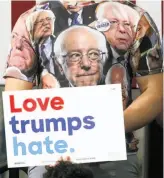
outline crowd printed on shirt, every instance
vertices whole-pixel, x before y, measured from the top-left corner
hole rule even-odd
[[[162,72],[162,53],[159,35],[157,28],[149,14],[139,7],[128,1],[84,1],[80,0],[72,1],[51,1],[39,4],[34,7],[20,16],[12,32],[11,49],[8,57],[7,68],[5,73],[5,77],[12,77],[34,83],[38,82],[42,84],[42,88],[69,87],[90,86],[97,85],[122,83],[122,96],[123,108],[126,109],[132,101],[131,96],[131,80],[132,76],[143,76]],[[130,132],[127,136],[127,146],[128,151],[137,151],[137,146],[131,147],[131,142],[134,142],[134,136]]]

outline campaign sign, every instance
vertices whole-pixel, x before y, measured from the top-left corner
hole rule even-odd
[[[61,156],[65,157],[70,156],[72,161],[77,163],[100,162],[104,161],[125,160],[126,156],[125,134],[124,127],[123,112],[121,90],[121,86],[118,84],[114,85],[109,85],[89,87],[83,87],[55,89],[27,90],[29,91],[7,91],[3,92],[3,101],[7,151],[8,167],[15,167],[38,166],[45,165],[54,164]]]

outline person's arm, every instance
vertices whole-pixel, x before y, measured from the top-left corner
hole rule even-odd
[[[162,110],[163,100],[163,75],[161,72],[160,74],[156,74],[137,78],[137,82],[141,90],[142,94],[124,111],[125,122],[125,126],[126,132],[127,132],[138,129],[145,126],[146,125],[156,118],[156,116],[160,114]]]
[[[7,78],[5,82],[5,91],[12,91],[16,90],[14,91],[19,90],[28,90],[32,89],[33,85],[31,82],[24,81],[19,79],[11,78]]]
[[[141,128],[145,126],[155,119],[162,112],[163,106],[163,67],[162,62],[163,64],[162,49],[160,43],[159,35],[156,27],[154,23],[148,14],[146,14],[147,18],[150,25],[149,31],[151,31],[151,33],[145,37],[149,39],[152,45],[152,47],[148,47],[144,42],[143,46],[144,38],[142,41],[140,47],[140,51],[141,55],[138,56],[138,66],[135,70],[134,69],[137,82],[141,91],[141,95],[124,111],[125,124],[125,128],[126,132],[128,132]],[[132,62],[131,65],[133,65]],[[143,47],[144,49],[141,48]]]

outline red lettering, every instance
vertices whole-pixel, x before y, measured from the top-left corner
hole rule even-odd
[[[31,98],[24,100],[23,104],[23,108],[28,112],[32,112],[36,109],[37,105],[35,100]],[[28,105],[30,102],[32,105],[30,108]]]
[[[20,108],[16,108],[15,106],[14,95],[10,95],[9,97],[10,101],[10,107],[11,113],[15,113],[22,112],[22,109]]]
[[[50,105],[51,104],[52,109],[56,110],[60,110],[63,109],[64,102],[62,98],[60,97],[56,97],[52,98]]]
[[[40,107],[42,111],[46,111],[49,103],[49,99],[51,98],[47,97],[46,97],[44,101],[44,102],[40,99],[42,98],[38,98],[35,100],[37,100]]]
[[[59,110],[63,109],[64,101],[61,97],[53,97],[50,102],[50,98],[51,97],[46,97],[45,99],[37,98],[35,99],[37,100],[31,99],[33,98],[28,98],[23,101],[23,107],[21,108],[16,108],[15,105],[15,100],[14,95],[10,95],[9,97],[10,101],[10,107],[11,113],[12,113],[16,112],[14,113],[22,112],[22,108],[26,111],[28,112],[32,112],[36,110],[38,106],[38,108],[42,111],[46,111],[48,107],[49,103],[50,103],[50,107],[55,110]]]

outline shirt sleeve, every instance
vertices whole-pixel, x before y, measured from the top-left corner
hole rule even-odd
[[[138,24],[138,25],[135,42],[134,43],[132,51],[132,57],[131,64],[133,71],[134,75],[137,77],[142,76],[159,73],[163,72],[163,54],[162,47],[160,39],[160,36],[157,28],[156,25],[150,15],[146,12],[141,16],[139,23]]]
[[[30,35],[27,29],[26,22],[27,18],[31,12],[33,10],[30,10],[20,16],[15,25],[11,34],[11,36],[10,49],[8,54],[7,61],[6,69],[4,74],[4,78],[14,78],[26,81],[33,83],[36,78],[38,71],[38,58],[36,54],[35,50],[32,44],[30,39]]]

